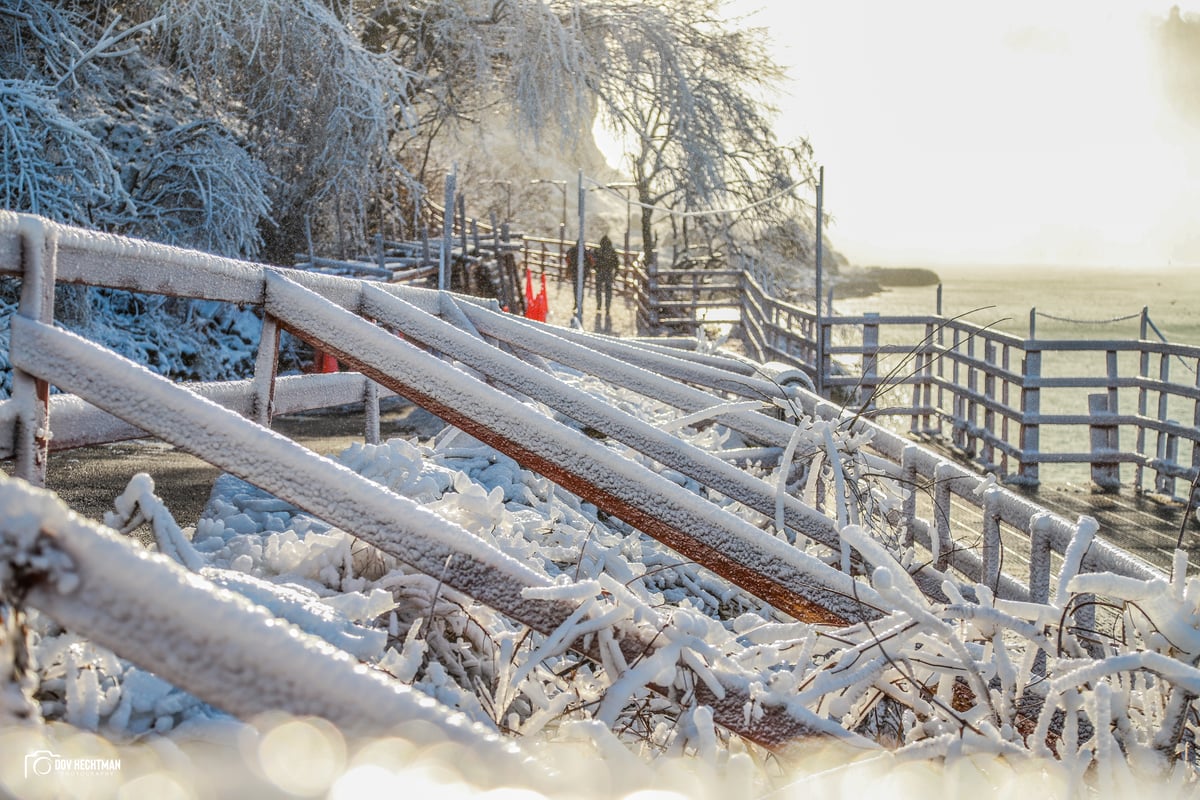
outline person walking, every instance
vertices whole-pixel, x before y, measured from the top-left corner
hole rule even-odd
[[[609,237],[605,234],[601,238],[596,259],[596,282],[595,287],[598,312],[602,310],[607,314],[610,310],[613,286],[616,273],[619,268],[619,257],[613,246]]]

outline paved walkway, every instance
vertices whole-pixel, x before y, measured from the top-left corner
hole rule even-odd
[[[596,307],[596,296],[590,279],[585,286],[583,328],[588,331],[620,336],[637,336],[636,304],[631,296],[614,293],[611,307],[607,313],[597,312]],[[569,326],[574,315],[575,303],[574,285],[568,282],[556,281],[548,278],[547,289],[549,303],[548,324]]]

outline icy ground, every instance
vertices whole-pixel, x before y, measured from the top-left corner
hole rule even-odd
[[[975,603],[947,584],[950,604],[932,605],[899,565],[891,531],[848,524],[843,534],[873,567],[872,585],[891,605],[881,620],[840,630],[795,622],[460,432],[448,428],[432,439],[353,445],[339,456],[341,463],[459,525],[553,582],[547,595],[578,602],[580,611],[553,636],[541,636],[274,497],[229,476],[219,480],[197,526],[182,531],[155,496],[149,476],[136,476],[105,522],[131,539],[141,530],[159,553],[211,583],[252,600],[376,670],[429,695],[520,750],[455,742],[444,726],[409,722],[379,738],[341,731],[323,720],[271,717],[241,722],[30,610],[30,674],[0,710],[34,702],[44,725],[5,724],[0,733],[0,785],[18,796],[224,797],[308,796],[360,797],[393,790],[413,796],[566,797],[781,797],[1036,792],[1038,796],[1124,795],[1149,778],[1161,784],[1164,798],[1195,793],[1194,773],[1163,739],[1174,723],[1193,730],[1191,714],[1178,715],[1180,698],[1200,691],[1200,579],[1149,582],[1074,574],[1070,554],[1054,600],[1046,606],[1000,602],[979,586]],[[777,705],[815,714],[841,735],[815,737],[777,756],[716,726],[710,709],[688,702],[696,685],[718,686],[720,679],[749,686],[746,722]],[[1091,658],[1060,619],[1079,591],[1128,600],[1127,624],[1106,658]],[[816,450],[824,477],[868,481],[856,462],[858,441],[803,419],[801,452]],[[675,427],[677,412],[653,401],[560,369],[559,378],[661,427]],[[120,770],[29,775],[29,755],[45,752],[65,758],[120,759]],[[699,424],[677,429],[678,436],[712,453],[739,450],[747,444],[725,427]],[[611,642],[630,627],[652,632],[655,650],[630,663]],[[709,496],[715,510],[762,519],[720,496]],[[569,647],[598,639],[600,661],[585,660]],[[882,483],[868,485],[879,507],[898,488]],[[988,700],[963,709],[960,684]],[[702,494],[694,480],[660,469],[681,486]],[[1083,524],[1074,553],[1079,558],[1092,530]],[[807,494],[813,481],[802,473],[792,491]],[[808,552],[834,562],[841,557],[811,545]],[[773,470],[751,465],[748,470],[773,481]],[[649,690],[648,683],[672,688],[668,698]],[[298,690],[320,695],[331,687],[313,684]],[[292,681],[284,669],[267,680]],[[648,461],[607,440],[631,459]]]

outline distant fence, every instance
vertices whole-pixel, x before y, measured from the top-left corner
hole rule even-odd
[[[753,275],[738,269],[659,270],[646,275],[637,300],[647,327],[691,335],[713,318],[738,322],[746,345],[757,360],[783,362],[806,371],[825,395],[869,416],[907,417],[910,434],[939,439],[1007,481],[1027,485],[1040,483],[1043,465],[1086,465],[1094,482],[1107,489],[1124,484],[1170,496],[1188,495],[1200,469],[1200,346],[1170,343],[1149,336],[1158,331],[1144,311],[1138,340],[1056,340],[1014,336],[959,319],[942,316],[826,315],[818,319],[814,311],[774,298]]]

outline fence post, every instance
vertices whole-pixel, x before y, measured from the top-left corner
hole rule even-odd
[[[460,244],[464,258],[468,255],[468,232],[467,219],[465,211],[465,194],[459,192],[457,195],[457,209],[459,236]]]
[[[864,315],[867,319],[863,326],[862,374],[860,384],[867,393],[867,399],[863,409],[875,408],[876,388],[878,386],[879,316],[878,312],[869,312]]]
[[[999,498],[999,489],[992,487],[985,492],[982,504],[982,558],[980,582],[991,589],[994,594],[998,591],[1002,550],[1002,544],[1000,531]]]
[[[1118,429],[1115,423],[1115,409],[1110,406],[1110,399],[1107,393],[1088,394],[1088,411],[1092,421],[1089,426],[1091,450],[1093,461],[1091,465],[1091,478],[1096,485],[1106,491],[1114,491],[1120,489],[1119,464],[1099,461],[1096,456],[1110,456],[1118,453]]]
[[[986,402],[983,411],[985,436],[984,434],[981,457],[984,463],[990,468],[995,468],[995,451],[996,431],[994,406],[996,399],[995,386],[996,382],[995,369],[997,365],[996,348],[995,342],[987,338],[984,343],[984,358],[985,362],[984,383],[984,394]]]
[[[1178,446],[1179,442],[1178,435],[1173,432],[1167,432],[1164,459],[1168,467],[1178,467]],[[1160,470],[1156,483],[1157,491],[1169,497],[1175,497],[1176,479],[1171,471]],[[1168,420],[1168,424],[1179,424],[1174,420]]]
[[[18,407],[14,436],[14,475],[42,488],[45,483],[50,434],[49,405],[49,383],[15,367],[12,376],[12,396]],[[54,291],[56,276],[57,236],[47,233],[44,221],[37,217],[22,215],[18,218],[22,276],[21,292],[17,314],[49,325],[54,322]]]
[[[450,286],[450,274],[452,259],[454,206],[456,175],[456,164],[454,171],[446,177],[443,216],[443,229],[442,244],[439,262],[438,290],[448,290]]]
[[[657,333],[660,325],[660,317],[658,303],[659,290],[658,279],[658,257],[656,251],[647,265],[646,303],[649,316],[650,334]]]
[[[1040,381],[1041,351],[1027,349],[1023,361],[1021,393],[1020,451],[1018,472],[1022,483],[1030,486],[1039,484],[1039,463],[1037,459],[1040,448],[1040,434],[1037,420],[1040,415]]]
[[[1163,469],[1164,463],[1171,460],[1169,455],[1170,439],[1168,432],[1160,428],[1156,434],[1156,454],[1159,464],[1156,470],[1155,487],[1157,492],[1166,493],[1166,487],[1173,485],[1173,481],[1170,477],[1168,472]],[[1167,423],[1169,395],[1161,386],[1167,385],[1169,381],[1169,374],[1170,356],[1166,353],[1159,353],[1159,381],[1157,419],[1160,424]]]
[[[953,334],[951,349],[955,356],[952,363],[951,378],[953,397],[952,424],[952,444],[965,450],[966,446],[965,424],[967,411],[965,397],[959,392],[961,364],[958,357],[961,340],[961,332],[955,327]]]
[[[901,461],[902,473],[908,490],[904,495],[902,510],[906,525],[904,543],[905,547],[912,546],[917,512],[918,476],[916,462],[918,455],[918,448],[914,445],[907,445],[902,452]],[[938,535],[934,532],[934,536]]]
[[[264,313],[253,377],[254,392],[253,409],[254,421],[264,427],[269,427],[274,416],[274,394],[278,363],[278,350],[280,338],[280,331],[275,317]]]
[[[951,519],[952,499],[950,483],[955,473],[955,467],[948,463],[941,463],[934,469],[934,507],[933,511],[935,526],[934,533],[931,537],[932,555],[936,568],[943,571],[947,568],[953,545],[951,530]]]
[[[381,436],[379,385],[373,380],[367,378],[364,393],[364,441],[368,444],[375,445],[379,444]]]
[[[1194,472],[1200,470],[1200,442],[1193,441],[1192,445],[1191,466]],[[1193,420],[1193,427],[1200,431],[1200,398],[1194,401]],[[1200,357],[1193,363],[1193,372],[1196,376],[1195,384],[1197,389],[1200,389]],[[1197,498],[1193,497],[1189,499],[1194,503]]]
[[[915,374],[918,378],[913,387],[912,398],[913,412],[910,423],[910,433],[931,433],[931,417],[929,411],[932,399],[931,386],[933,378],[932,369],[932,352],[934,328],[932,321],[925,324],[925,335],[922,341],[921,350],[917,353]]]
[[[1135,468],[1135,489],[1140,492],[1144,484],[1144,471],[1146,430],[1141,420],[1147,416],[1148,396],[1148,390],[1146,386],[1149,376],[1149,368],[1150,356],[1143,344],[1139,356],[1139,382],[1137,411],[1139,419],[1136,437],[1136,450],[1140,457]],[[1139,338],[1141,342],[1145,342],[1148,332],[1148,307],[1144,307],[1141,314]]]
[[[978,378],[979,370],[975,364],[976,352],[976,336],[969,336],[966,341],[968,363],[967,368],[967,387],[968,391],[965,408],[965,423],[964,430],[968,453],[973,456],[977,454],[978,427]]]

